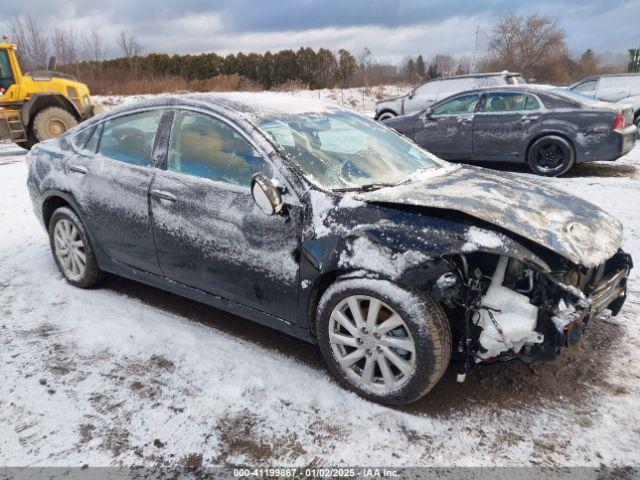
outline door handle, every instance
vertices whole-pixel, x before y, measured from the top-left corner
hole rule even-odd
[[[521,119],[521,122],[524,123],[529,123],[538,119],[540,117],[536,116],[532,116],[530,117],[525,117]]]
[[[152,190],[151,193],[154,198],[161,200],[165,200],[171,202],[175,202],[177,201],[177,197],[169,192],[157,190]]]
[[[78,165],[70,165],[69,168],[70,171],[78,173],[83,174],[83,175],[88,173],[88,169],[86,167]]]
[[[472,119],[466,118],[459,118],[458,121],[459,124],[465,125],[471,123]]]

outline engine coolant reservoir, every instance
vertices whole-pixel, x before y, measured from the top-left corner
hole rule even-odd
[[[538,308],[530,303],[528,297],[503,286],[503,282],[509,258],[503,255],[499,260],[489,288],[482,300],[481,305],[490,309],[494,319],[502,331],[502,335],[492,321],[488,309],[481,309],[477,325],[483,329],[479,338],[480,344],[488,351],[480,353],[478,361],[496,356],[505,351],[510,350],[517,354],[525,344],[541,343],[545,337],[534,330],[537,322]]]

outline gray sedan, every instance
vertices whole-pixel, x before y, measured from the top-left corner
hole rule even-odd
[[[466,91],[447,98],[416,114],[385,120],[385,124],[408,137],[421,146],[445,159],[453,160],[491,162],[527,162],[535,174],[557,176],[565,173],[577,163],[602,160],[612,161],[628,153],[635,145],[638,129],[633,123],[633,107],[596,101],[569,90],[537,86],[516,86],[479,89]]]

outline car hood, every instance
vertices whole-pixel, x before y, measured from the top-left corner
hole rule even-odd
[[[461,212],[528,239],[561,255],[576,264],[590,268],[601,264],[616,253],[622,243],[622,226],[618,220],[592,204],[559,190],[510,174],[498,173],[477,167],[450,165],[437,169],[424,171],[407,184],[361,193],[358,198],[365,201],[418,206]]]
[[[392,103],[407,97],[409,95],[407,94],[403,94],[405,95],[401,95],[393,97],[389,97],[382,100],[376,102],[376,105],[383,105],[387,103]]]

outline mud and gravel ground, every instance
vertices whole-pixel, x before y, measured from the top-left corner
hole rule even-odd
[[[26,170],[22,150],[0,145],[0,466],[162,465],[196,467],[203,465],[367,465],[410,466],[488,465],[597,466],[640,465],[640,292],[638,272],[634,271],[628,301],[619,317],[594,321],[583,344],[552,363],[529,365],[515,363],[476,369],[465,384],[457,384],[450,372],[424,400],[405,408],[391,409],[372,404],[340,388],[328,377],[316,347],[223,312],[132,281],[110,277],[97,289],[83,291],[69,286],[61,278],[50,255],[46,234],[35,219],[25,186]],[[565,178],[544,180],[596,203],[619,217],[625,225],[624,248],[640,260],[640,151],[640,146],[619,162],[582,165]],[[509,167],[525,176],[527,170]]]

